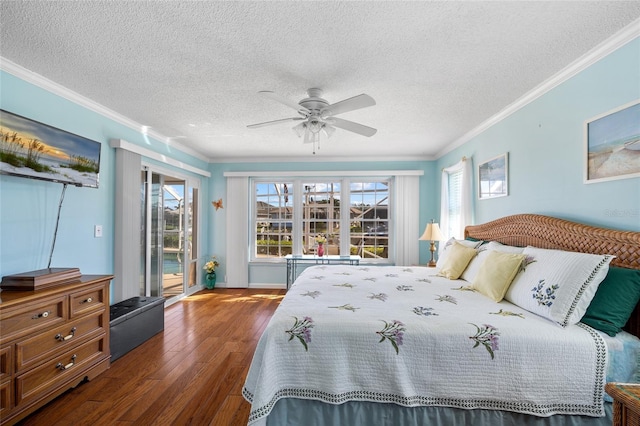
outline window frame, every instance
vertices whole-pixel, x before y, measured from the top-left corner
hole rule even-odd
[[[258,199],[257,188],[258,184],[277,185],[291,185],[294,189],[294,193],[296,193],[294,184],[292,179],[283,178],[279,179],[274,179],[263,178],[259,179],[251,179],[250,182],[252,193],[250,205],[250,230],[249,234],[250,242],[250,261],[259,261],[272,258],[261,258],[257,256],[257,248],[258,234],[257,229],[264,220],[258,217],[257,204]],[[286,231],[287,226],[287,222],[291,222],[291,235],[295,235],[296,221],[295,212],[297,211],[295,198],[291,207],[293,211],[290,218],[282,218],[274,219],[270,217],[269,222],[283,223]],[[285,201],[283,206],[277,208],[286,208],[287,204],[286,198],[290,195],[282,195],[278,194],[278,197],[284,197]],[[280,253],[283,247],[280,240],[277,246]],[[292,240],[292,253],[295,253],[293,246],[295,244]],[[270,246],[268,244],[266,250],[268,251]]]
[[[249,263],[284,263],[285,257],[258,257],[257,239],[257,228],[259,220],[257,209],[258,194],[257,190],[259,184],[292,184],[293,190],[289,192],[293,198],[293,221],[291,229],[292,245],[292,255],[303,255],[303,242],[301,238],[304,234],[303,226],[304,186],[313,182],[322,183],[336,183],[340,185],[339,199],[341,200],[339,224],[339,250],[342,256],[350,252],[351,230],[350,232],[351,183],[386,183],[388,187],[387,214],[387,257],[378,259],[370,258],[363,258],[362,261],[369,263],[395,263],[395,243],[396,243],[394,222],[396,206],[394,204],[394,176],[384,175],[367,175],[348,177],[322,174],[318,176],[313,175],[299,176],[255,176],[249,178],[250,191],[249,221],[250,219],[249,229],[253,231],[249,232]],[[348,209],[343,208],[342,200],[348,200]]]

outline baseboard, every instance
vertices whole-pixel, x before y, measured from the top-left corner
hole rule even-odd
[[[250,283],[248,287],[243,287],[229,286],[228,283],[222,282],[216,282],[215,288],[239,288],[262,289],[280,289],[287,290],[286,283]],[[206,286],[202,285],[201,288],[202,290],[206,290]]]
[[[287,290],[286,283],[250,283],[249,286],[250,289],[280,289]]]

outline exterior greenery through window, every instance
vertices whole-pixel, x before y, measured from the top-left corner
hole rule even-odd
[[[390,246],[390,202],[391,180],[378,178],[374,180],[350,179],[311,179],[306,178],[278,181],[253,180],[254,198],[253,220],[255,232],[253,240],[253,259],[281,258],[289,254],[315,254],[317,250],[316,236],[321,235],[326,236],[325,251],[327,255],[359,255],[363,258],[389,260]],[[346,199],[348,204],[342,203]]]
[[[255,182],[255,206],[254,210],[255,236],[255,245],[254,256],[259,257],[282,257],[292,252],[293,205],[292,182],[283,182],[259,183]]]

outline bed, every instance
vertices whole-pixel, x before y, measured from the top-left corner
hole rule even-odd
[[[417,266],[313,266],[299,276],[272,317],[259,342],[242,393],[252,405],[249,423],[259,425],[396,424],[589,425],[611,424],[611,405],[603,389],[605,381],[637,381],[640,352],[638,300],[640,285],[640,233],[604,229],[540,215],[517,215],[466,228],[464,241],[449,241],[435,269]],[[619,297],[622,291],[627,313],[608,318],[612,310],[608,297]],[[633,277],[624,286],[616,274]]]

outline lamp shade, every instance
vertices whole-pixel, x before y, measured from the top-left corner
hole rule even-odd
[[[439,224],[431,222],[427,224],[426,228],[423,234],[418,240],[437,241],[441,241],[444,239],[439,228]]]

